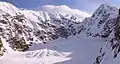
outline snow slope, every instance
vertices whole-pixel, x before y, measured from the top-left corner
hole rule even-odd
[[[96,56],[98,55],[100,47],[104,45],[105,40],[103,39],[97,38],[99,39],[92,38],[94,39],[85,37],[84,38],[82,37],[79,38],[73,37],[66,40],[67,39],[59,39],[54,41],[49,44],[36,44],[32,46],[30,50],[23,53],[24,52],[19,52],[9,53],[0,59],[0,64],[17,64],[15,63],[20,64],[79,64],[77,63],[82,64],[80,63],[85,64],[92,64],[94,61]],[[13,57],[15,58],[12,58]]]

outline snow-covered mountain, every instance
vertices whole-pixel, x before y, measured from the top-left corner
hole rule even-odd
[[[38,11],[22,9],[22,10],[16,7],[9,3],[4,2],[0,2],[0,57],[0,64],[11,64],[17,64],[15,63],[24,64],[119,64],[119,60],[120,53],[119,55],[120,48],[119,39],[120,41],[119,35],[120,31],[119,30],[120,14],[120,10],[117,9],[117,8],[107,4],[103,4],[95,11],[91,17],[88,17],[81,21],[85,16],[91,16],[88,14],[75,9],[71,9],[65,5],[61,6],[55,6],[47,5],[42,7],[42,11]],[[12,59],[11,60],[12,57],[16,57]]]
[[[83,33],[80,33],[85,35],[89,37],[91,37],[100,38],[98,37],[105,39],[106,41],[105,45],[100,48],[99,54],[96,58],[94,64],[119,64],[120,45],[119,42],[120,38],[119,40],[119,32],[120,34],[119,30],[120,14],[120,10],[117,9],[117,8],[107,4],[102,4],[93,14],[91,17],[87,18],[84,21],[83,19],[83,24],[82,24],[84,28]]]
[[[85,17],[89,17],[91,15],[87,13],[79,10],[77,9],[72,9],[69,7],[65,5],[58,6],[50,5],[43,5],[45,6],[41,6],[41,10],[47,12],[51,13],[56,12],[63,15],[70,14],[78,17],[80,21],[81,20],[82,21]]]
[[[1,14],[0,15],[1,15],[0,20],[1,18],[1,38],[5,39],[5,41],[7,41],[10,45],[10,47],[14,50],[24,51],[24,50],[28,49],[30,44],[35,43],[42,43],[40,42],[46,43],[48,41],[57,39],[61,37],[64,38],[68,38],[68,36],[76,35],[79,29],[80,23],[81,23],[81,19],[71,14],[65,13],[67,14],[61,14],[56,12],[52,13],[45,12],[41,11],[25,10],[21,10],[11,4],[4,2],[0,2],[0,10]],[[19,43],[19,44],[17,43],[18,41]],[[18,44],[15,44],[16,43]]]

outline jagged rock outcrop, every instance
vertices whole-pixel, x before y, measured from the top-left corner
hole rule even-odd
[[[4,48],[1,38],[0,39],[0,55],[1,57],[4,53],[6,49]]]

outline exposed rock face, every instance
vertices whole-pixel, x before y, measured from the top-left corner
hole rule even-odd
[[[12,46],[13,50],[17,51],[15,50],[20,51],[25,51],[29,49],[29,45],[27,44],[26,43],[26,42],[22,36],[22,38],[18,37],[13,37],[11,40],[10,45],[11,43],[11,48]]]
[[[120,34],[119,36],[120,30],[119,31],[120,27],[120,15],[119,13],[116,21],[118,22],[116,22],[114,32],[116,33],[114,33],[116,40],[120,40]],[[120,14],[120,9],[119,12]]]
[[[4,53],[5,51],[5,47],[4,49],[3,44],[1,38],[0,39],[0,55],[1,57]]]
[[[60,27],[56,29],[56,34],[57,32],[58,36],[65,38],[68,38],[69,34],[69,31],[63,26]]]
[[[114,35],[113,33],[114,36],[111,41],[111,45],[112,49],[114,52],[114,57],[115,59],[120,51],[120,10],[119,8],[119,13],[117,18],[114,30]],[[115,41],[116,41],[116,42],[115,43]]]

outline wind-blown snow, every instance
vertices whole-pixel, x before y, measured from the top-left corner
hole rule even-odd
[[[4,13],[8,13],[13,16],[17,14],[15,13],[19,11],[19,9],[12,5],[12,4],[4,2],[0,2],[0,10],[6,12]]]
[[[87,13],[79,10],[77,9],[72,9],[69,7],[65,5],[58,6],[50,5],[45,5],[41,7],[42,12],[43,11],[50,12],[55,12],[63,14],[69,14],[77,16],[82,20],[86,17],[90,17],[90,14]]]

